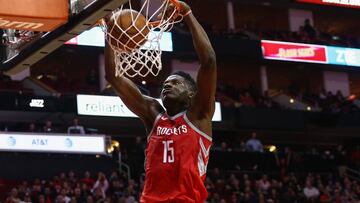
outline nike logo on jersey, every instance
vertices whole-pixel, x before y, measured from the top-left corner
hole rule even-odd
[[[162,127],[158,126],[157,129],[157,136],[168,135],[180,135],[188,132],[187,126],[186,125],[182,125],[176,128],[175,127],[173,128]]]

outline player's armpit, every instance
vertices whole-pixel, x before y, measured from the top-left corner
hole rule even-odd
[[[161,105],[154,98],[143,95],[135,84],[129,79],[124,76],[118,77],[115,76],[115,69],[114,56],[113,52],[109,46],[107,45],[105,49],[105,60],[106,62],[105,67],[106,79],[114,89],[118,95],[127,107],[142,120],[147,127],[152,125],[156,117],[159,113],[163,111]]]

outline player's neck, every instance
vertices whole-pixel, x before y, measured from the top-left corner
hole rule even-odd
[[[166,112],[168,116],[174,116],[188,109],[184,106],[179,106],[177,107],[168,108],[167,107]]]

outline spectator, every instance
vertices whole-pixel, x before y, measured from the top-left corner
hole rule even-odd
[[[307,201],[312,202],[317,202],[317,200],[319,196],[319,190],[317,188],[313,187],[313,186],[310,180],[307,180],[306,183],[306,185],[304,189],[303,188],[303,192]]]
[[[105,198],[106,197],[106,193],[109,187],[109,184],[106,178],[104,173],[100,172],[99,172],[97,181],[95,183],[93,187],[92,191],[95,195],[99,197],[100,193],[103,198]]]
[[[15,188],[14,187],[11,191],[10,196],[6,199],[5,203],[19,203],[21,201],[18,195],[18,190]]]
[[[77,203],[82,203],[86,202],[86,200],[82,193],[81,192],[81,188],[78,187],[74,189],[74,196],[76,200]]]
[[[309,19],[306,19],[304,22],[304,30],[312,40],[316,38],[316,31],[315,29],[311,24]]]
[[[246,150],[246,145],[244,141],[242,140],[240,141],[240,145],[239,149],[241,152],[245,152]]]
[[[81,183],[83,183],[89,188],[93,188],[94,184],[95,184],[95,180],[91,178],[91,175],[89,171],[86,171],[84,174],[84,178],[81,179]]]
[[[289,147],[285,147],[284,152],[285,153],[280,154],[280,158],[277,151],[274,152],[274,154],[277,167],[278,165],[280,177],[282,180],[287,174],[290,167],[290,164],[292,153]]]
[[[268,91],[264,91],[263,96],[259,97],[258,106],[261,107],[272,108],[274,106],[273,103],[272,99],[271,98],[268,93]]]
[[[94,203],[94,198],[90,195],[88,195],[86,199],[86,203]]]
[[[71,200],[71,199],[68,195],[68,191],[64,188],[62,188],[60,193],[61,197],[65,203],[69,203]]]
[[[26,192],[23,198],[23,201],[19,202],[22,203],[31,203],[32,201],[31,202],[31,197],[30,192]]]
[[[280,202],[286,202],[293,203],[297,202],[298,197],[297,197],[296,193],[293,188],[290,187],[286,189],[285,192],[281,198],[282,201]]]
[[[53,195],[54,195],[52,192],[51,188],[48,186],[46,186],[44,190],[44,198],[46,203],[50,203],[54,202],[52,200],[54,199]]]
[[[34,133],[37,132],[36,125],[34,123],[30,123],[27,131],[28,132]]]
[[[67,133],[70,134],[85,134],[85,131],[83,126],[79,125],[79,120],[76,118],[74,118],[73,121],[73,125],[69,127],[68,126]]]
[[[327,190],[329,189],[323,188],[320,193],[319,200],[321,203],[330,203],[331,201],[331,196],[329,191]]]
[[[257,139],[257,135],[255,131],[254,133],[253,131],[251,139],[249,139],[246,143],[246,147],[247,151],[252,152],[263,152],[263,146],[260,140]]]
[[[43,132],[48,133],[54,133],[55,131],[52,126],[52,122],[49,120],[48,119],[45,123],[45,126],[43,128]]]
[[[37,199],[37,202],[40,203],[46,203],[45,196],[42,194],[40,194]]]
[[[95,86],[99,85],[99,78],[95,70],[96,69],[91,68],[86,77],[86,81],[87,85],[91,86]]]
[[[360,168],[360,145],[357,145],[353,152],[351,154],[351,159],[353,163],[353,167],[358,168]]]
[[[336,98],[339,103],[343,103],[345,99],[345,98],[340,90],[339,89],[336,93]]]
[[[253,107],[255,106],[255,102],[254,100],[249,93],[250,92],[245,92],[245,93],[240,95],[240,102],[245,106],[249,106]]]
[[[40,75],[40,81],[47,85],[51,87],[54,87],[54,80],[46,73],[42,73],[44,74]]]
[[[72,187],[75,186],[78,181],[77,180],[76,175],[75,177],[75,172],[71,170],[70,172],[69,170],[68,177],[68,181]]]
[[[109,189],[109,193],[116,197],[117,198],[119,198],[123,196],[124,195],[125,187],[124,183],[118,179],[113,179],[111,182],[110,188]]]
[[[232,151],[232,150],[224,140],[223,142],[221,142],[220,146],[213,147],[213,150],[225,152],[228,151]]]
[[[334,158],[337,162],[338,165],[341,166],[345,165],[346,161],[346,156],[347,154],[343,146],[344,145],[338,145],[336,148],[335,152],[334,153]]]
[[[268,177],[265,173],[259,181],[259,186],[262,193],[267,194],[268,194],[269,190],[271,186],[271,184],[269,180],[268,181]]]

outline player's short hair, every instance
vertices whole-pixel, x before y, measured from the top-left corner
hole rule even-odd
[[[191,75],[185,72],[181,71],[177,71],[171,74],[173,75],[177,75],[183,77],[190,87],[191,89],[191,91],[196,92],[197,90],[197,86],[195,81],[191,76]]]

